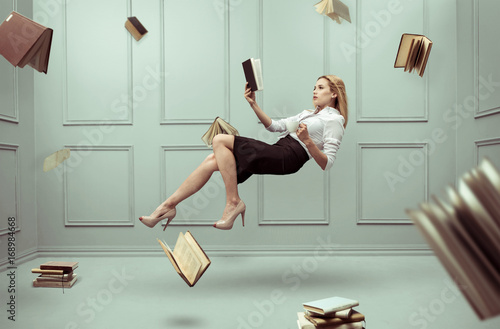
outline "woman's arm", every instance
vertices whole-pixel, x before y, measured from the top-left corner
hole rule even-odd
[[[309,152],[314,159],[320,167],[324,170],[326,169],[328,161],[327,155],[322,152],[316,145],[310,137],[307,130],[307,126],[305,124],[301,123],[297,132],[297,136],[306,146]]]
[[[247,82],[245,91],[244,95],[249,104],[254,111],[258,118],[263,124],[266,128],[270,126],[272,122],[272,120],[259,106],[256,102],[255,97],[255,92],[252,92]]]

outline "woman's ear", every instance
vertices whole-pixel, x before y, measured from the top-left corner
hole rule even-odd
[[[332,94],[332,98],[336,98],[337,96],[337,94]]]

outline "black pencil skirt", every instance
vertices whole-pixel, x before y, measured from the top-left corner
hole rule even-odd
[[[297,141],[289,135],[281,139],[276,143],[271,145],[261,141],[250,138],[239,136],[235,136],[233,151],[236,162],[237,172],[237,184],[242,183],[254,174],[262,174],[285,175],[297,172],[309,159],[308,154],[298,141]]]

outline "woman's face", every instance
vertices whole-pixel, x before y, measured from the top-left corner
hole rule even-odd
[[[324,78],[317,80],[313,92],[313,103],[315,107],[320,107],[321,109],[325,107],[326,106],[330,105],[337,95],[331,91],[328,82],[329,81]]]

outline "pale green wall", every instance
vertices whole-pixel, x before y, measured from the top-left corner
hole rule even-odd
[[[36,251],[37,243],[36,184],[35,179],[37,166],[34,160],[35,154],[35,127],[33,70],[30,68],[16,69],[0,55],[0,265],[6,264],[9,250],[14,253],[14,262],[33,256]],[[25,1],[0,0],[0,15],[2,22],[14,9],[27,17],[32,17],[32,2]],[[8,225],[8,217],[16,217],[17,226],[14,237],[10,236],[11,242],[15,244],[9,246]]]
[[[449,121],[457,99],[457,65],[459,81],[473,81],[472,71],[461,68],[462,61],[469,61],[472,39],[463,38],[460,30],[469,31],[473,14],[465,9],[472,0],[458,2],[451,0],[429,1],[377,1],[345,0],[351,11],[352,24],[344,22],[340,25],[315,13],[312,2],[267,0],[235,1],[171,1],[155,0],[69,1],[66,7],[62,0],[50,2],[34,0],[34,18],[55,29],[48,75],[35,74],[36,151],[35,158],[39,250],[46,254],[68,251],[157,251],[156,236],[173,243],[179,231],[190,230],[208,251],[242,251],[246,252],[313,251],[326,240],[330,249],[353,251],[413,251],[428,247],[404,214],[404,208],[412,208],[456,179],[456,174],[473,165],[471,151],[464,152],[457,142],[474,138],[474,122],[457,132]],[[317,77],[328,72],[343,77],[347,87],[350,109],[349,124],[334,167],[324,174],[312,159],[297,175],[254,177],[240,186],[240,193],[247,206],[246,227],[237,223],[231,232],[215,230],[211,225],[220,218],[225,201],[220,175],[216,173],[205,189],[178,207],[179,215],[164,234],[159,226],[151,230],[136,219],[150,212],[189,175],[210,152],[199,139],[216,115],[227,119],[244,135],[271,142],[278,138],[263,129],[242,95],[244,83],[241,62],[250,57],[262,58],[265,90],[257,95],[258,102],[269,115],[275,118],[291,115],[311,106],[312,87]],[[423,78],[392,68],[400,38],[403,32],[425,34],[435,43]],[[46,174],[41,171],[45,156],[65,147],[72,148],[72,158],[62,167]],[[123,27],[127,16],[137,16],[150,32],[137,43]],[[495,125],[484,125],[484,136],[496,137]],[[458,82],[458,93],[469,87]],[[485,15],[483,21],[493,24],[495,20]],[[126,94],[134,94],[134,100],[128,103]],[[486,55],[483,62],[493,62]]]

